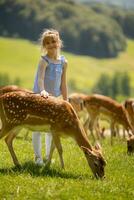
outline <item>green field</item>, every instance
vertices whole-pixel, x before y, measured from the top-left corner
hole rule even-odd
[[[115,141],[113,147],[110,146],[110,141],[106,139],[103,143],[103,149],[105,157],[107,161],[106,172],[106,178],[103,180],[98,180],[94,179],[83,154],[74,141],[68,138],[62,140],[64,155],[65,167],[65,171],[60,168],[59,160],[57,152],[55,152],[53,158],[55,162],[51,165],[50,169],[46,169],[43,167],[38,167],[34,165],[33,159],[34,159],[32,146],[30,138],[27,142],[21,138],[15,140],[14,145],[17,155],[22,166],[20,169],[15,168],[13,164],[10,156],[6,146],[4,142],[0,140],[0,199],[5,200],[19,200],[25,200],[27,199],[32,200],[36,199],[69,200],[104,200],[102,199],[109,200],[123,200],[127,199],[132,200],[134,199],[134,156],[128,156],[126,153],[126,141]],[[44,136],[42,136],[43,142],[44,140]]]
[[[131,86],[134,87],[134,67],[133,63],[134,53],[133,48],[134,50],[134,41],[128,39],[128,46],[126,52],[121,53],[118,58],[108,59],[97,59],[92,57],[84,56],[79,56],[72,54],[64,52],[63,53],[66,57],[69,63],[68,68],[68,82],[73,81],[79,91],[89,91],[90,92],[91,88],[94,84],[99,76],[104,73],[111,75],[117,71],[122,72],[129,72],[131,79]],[[0,73],[8,73],[12,80],[13,79],[18,76],[21,80],[21,85],[24,87],[32,88],[34,79],[40,55],[40,50],[39,45],[30,42],[26,40],[18,39],[10,39],[0,38]]]
[[[24,140],[25,130],[22,130],[19,138],[15,139],[14,144],[14,148],[21,164],[21,168],[14,167],[12,160],[5,143],[4,139],[0,140],[0,200],[34,200],[38,199],[43,200],[109,200],[134,200],[134,155],[129,156],[127,153],[126,142],[121,139],[114,139],[114,145],[111,147],[109,138],[105,139],[102,143],[103,152],[107,162],[106,171],[106,178],[103,180],[96,180],[92,175],[85,158],[82,152],[71,138],[62,139],[65,166],[65,170],[61,170],[57,151],[55,151],[53,157],[54,161],[49,169],[45,169],[45,167],[37,167],[34,163],[34,157],[31,138],[30,134],[28,140]],[[132,86],[134,87],[134,67],[133,63],[134,51],[134,41],[128,40],[128,47],[126,52],[120,54],[119,58],[111,59],[101,59],[101,60],[85,56],[78,56],[63,52],[63,53],[67,58],[69,63],[68,70],[68,82],[73,79],[79,89],[84,91],[84,88],[89,88],[89,90],[101,73],[111,74],[117,71],[126,71],[130,73]],[[40,54],[39,46],[37,45],[25,40],[16,39],[8,39],[0,38],[0,73],[8,73],[11,78],[19,77],[21,80],[21,84],[23,87],[32,88],[34,77]],[[44,135],[43,134],[42,139],[44,148]],[[42,149],[42,154],[45,154],[43,147]]]

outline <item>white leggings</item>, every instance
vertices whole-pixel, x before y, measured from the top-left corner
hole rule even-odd
[[[35,157],[41,158],[42,160],[41,149],[42,148],[41,141],[41,133],[39,132],[34,132],[32,135],[32,142],[35,155]],[[50,158],[49,157],[52,140],[52,136],[51,133],[45,133],[45,143],[46,147],[45,145],[46,152],[45,150],[46,154],[46,159]]]

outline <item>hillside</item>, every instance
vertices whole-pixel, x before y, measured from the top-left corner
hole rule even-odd
[[[118,58],[108,59],[96,59],[92,57],[86,56],[79,56],[69,53],[63,52],[67,59],[69,64],[68,69],[68,84],[73,84],[74,88],[78,91],[89,93],[92,87],[96,82],[99,76],[104,73],[111,75],[116,72],[121,72],[128,71],[131,78],[131,86],[134,87],[134,72],[133,74],[134,68],[133,61],[134,53],[133,48],[134,50],[134,41],[128,40],[128,46],[126,52],[121,53]],[[0,38],[0,74],[6,73],[13,79],[18,76],[21,80],[21,86],[33,89],[32,88],[35,74],[40,54],[40,50],[38,45],[30,42],[28,40],[16,39],[4,38]]]

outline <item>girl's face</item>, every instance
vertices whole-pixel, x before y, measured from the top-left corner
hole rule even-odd
[[[51,51],[59,49],[59,42],[57,38],[53,37],[47,37],[49,38],[45,38],[44,44],[45,48],[47,51]]]

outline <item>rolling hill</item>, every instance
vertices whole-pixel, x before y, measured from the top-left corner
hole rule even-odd
[[[133,63],[134,53],[133,49],[134,49],[134,40],[128,40],[128,46],[126,52],[121,53],[117,58],[107,59],[97,59],[92,57],[86,56],[80,56],[65,52],[62,52],[66,57],[69,63],[67,77],[69,85],[73,84],[73,88],[75,88],[75,91],[79,91],[83,92],[90,93],[92,86],[94,85],[101,74],[104,73],[112,76],[113,73],[118,72],[128,72],[130,76],[131,80],[131,86],[134,87],[134,67]],[[4,73],[8,74],[11,79],[19,77],[21,81],[21,86],[26,87],[32,89],[33,85],[34,78],[37,67],[40,54],[40,50],[38,45],[31,42],[27,40],[19,39],[4,38],[0,37],[0,74],[4,74]]]

